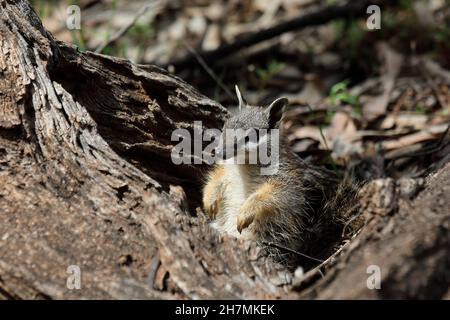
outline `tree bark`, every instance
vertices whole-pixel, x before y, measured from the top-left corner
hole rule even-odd
[[[319,280],[319,268],[298,279],[262,255],[254,244],[219,235],[208,226],[206,217],[197,209],[205,166],[172,164],[170,156],[172,147],[171,134],[177,128],[193,129],[193,121],[201,121],[205,128],[220,127],[227,112],[221,105],[203,96],[189,85],[158,67],[137,65],[125,60],[88,52],[80,53],[72,46],[56,41],[43,27],[38,17],[25,0],[0,0],[0,182],[0,298],[23,299],[43,298],[47,299],[86,298],[109,299],[140,298],[269,298],[444,297],[448,291],[450,258],[448,181],[450,177],[449,165],[429,180],[425,191],[412,203],[394,196],[388,205],[379,203],[366,208],[368,223],[352,241],[320,268],[325,277]],[[379,264],[382,274],[382,290],[369,290],[366,285],[368,264]],[[81,273],[81,290],[67,288],[68,266],[79,266]],[[387,188],[366,192],[379,193]]]

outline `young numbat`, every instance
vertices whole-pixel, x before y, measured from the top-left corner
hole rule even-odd
[[[236,86],[236,91],[239,101],[239,111],[225,122],[218,149],[222,159],[209,173],[203,192],[203,202],[204,210],[212,220],[212,226],[220,232],[255,241],[262,247],[267,254],[290,267],[294,267],[300,264],[305,267],[312,266],[331,254],[342,240],[342,232],[348,221],[354,219],[357,188],[347,180],[341,181],[335,172],[308,163],[296,155],[285,142],[281,133],[278,139],[277,132],[278,128],[288,100],[284,98],[277,99],[266,108],[247,105]],[[256,139],[230,139],[227,133],[231,129],[247,133],[253,130],[257,132]],[[262,160],[263,150],[275,164]],[[239,151],[243,156],[244,161],[237,162]]]

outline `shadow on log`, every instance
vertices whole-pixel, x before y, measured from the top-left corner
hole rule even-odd
[[[183,81],[157,67],[136,65],[124,60],[92,53],[80,53],[74,47],[56,41],[44,29],[38,17],[25,0],[0,0],[0,73],[0,298],[21,299],[47,298],[56,299],[79,298],[115,299],[134,298],[274,298],[443,297],[448,289],[450,260],[449,166],[430,179],[427,188],[414,202],[398,199],[395,186],[388,206],[380,200],[380,211],[367,209],[368,223],[357,236],[321,268],[324,278],[317,277],[319,268],[298,279],[259,254],[256,245],[218,236],[209,226],[201,211],[197,209],[204,166],[173,165],[170,156],[172,147],[171,134],[177,128],[193,129],[193,121],[201,121],[204,127],[219,127],[228,112],[219,104],[203,96]],[[382,274],[382,290],[369,290],[366,285],[368,265],[379,264]],[[67,288],[68,267],[74,265],[81,269],[81,290],[71,290]],[[384,187],[371,193],[384,192]]]

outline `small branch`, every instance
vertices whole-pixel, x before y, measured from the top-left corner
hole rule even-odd
[[[265,245],[274,247],[275,248],[287,251],[288,252],[292,253],[305,258],[312,260],[316,262],[323,263],[324,261],[325,260],[318,259],[305,254],[289,248],[276,244],[272,242],[263,241],[262,243]]]
[[[111,38],[107,40],[96,48],[95,52],[99,53],[103,52],[104,49],[114,43],[119,39],[125,35],[137,22],[150,8],[157,6],[160,2],[161,1],[157,1],[155,2],[148,2],[144,4],[141,8],[135,15],[130,23],[126,25],[116,32]]]
[[[242,49],[270,39],[278,36],[284,33],[305,28],[306,27],[323,24],[335,19],[346,19],[355,17],[365,15],[367,7],[372,4],[380,4],[386,2],[381,0],[375,1],[364,0],[358,1],[353,0],[343,5],[326,6],[315,11],[281,23],[269,28],[249,35],[229,44],[222,45],[218,49],[209,51],[198,52],[197,55],[202,58],[205,63],[211,63],[234,53]],[[168,64],[163,67],[173,66],[176,69],[182,69],[191,66],[199,59],[191,53],[185,57]]]
[[[435,145],[420,149],[420,150],[398,155],[388,160],[392,163],[397,160],[405,158],[419,157],[424,156],[441,151],[442,150],[448,145],[450,144],[450,141],[445,143],[444,144],[445,138],[450,130],[450,124],[449,124]]]
[[[235,99],[235,97],[232,93],[221,80],[215,73],[207,64],[201,56],[190,46],[186,43],[184,43],[185,46],[192,55],[196,58],[198,62],[202,67],[208,74],[217,84],[221,88],[225,91],[225,92],[230,98]]]

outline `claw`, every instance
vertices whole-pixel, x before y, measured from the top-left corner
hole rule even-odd
[[[211,206],[211,212],[210,217],[211,215],[211,219],[215,219],[217,214],[218,209],[217,204],[217,202],[213,202]]]
[[[253,221],[255,216],[254,214],[244,214],[240,213],[237,219],[237,229],[240,234],[241,234],[243,230],[247,228]]]
[[[205,211],[207,214],[211,219],[215,219],[218,213],[218,203],[219,202],[215,201],[210,204],[205,205],[204,207]]]

